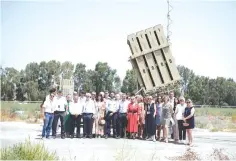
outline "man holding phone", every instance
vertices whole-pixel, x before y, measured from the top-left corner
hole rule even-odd
[[[58,120],[60,117],[61,127],[61,138],[64,139],[65,139],[65,133],[64,124],[64,120],[66,115],[67,107],[68,109],[67,102],[67,101],[65,97],[63,97],[62,92],[60,89],[57,94],[57,97],[55,99],[55,105],[54,118],[52,126],[52,135],[55,140],[56,136],[56,132],[57,128]]]

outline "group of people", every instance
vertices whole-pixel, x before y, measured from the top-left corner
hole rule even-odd
[[[186,102],[184,97],[175,98],[172,90],[169,95],[151,96],[146,96],[144,97],[140,95],[132,96],[122,93],[116,93],[100,92],[97,96],[96,92],[88,93],[81,92],[81,93],[74,92],[73,95],[68,95],[64,98],[61,90],[51,89],[49,95],[44,100],[41,106],[42,112],[44,119],[44,124],[42,132],[42,138],[49,138],[51,130],[52,128],[52,137],[56,138],[58,120],[60,119],[61,125],[61,137],[63,140],[66,136],[72,138],[93,138],[93,129],[95,132],[95,137],[102,137],[107,138],[111,137],[119,139],[120,138],[128,138],[133,139],[138,138],[153,141],[163,141],[168,143],[169,126],[171,130],[171,138],[177,143],[184,143],[192,146],[193,139],[192,136],[192,130],[194,127],[194,108],[190,99],[189,98]],[[83,131],[81,136],[81,125],[83,122]],[[188,142],[185,142],[187,132]],[[163,135],[161,137],[161,131],[163,131]]]

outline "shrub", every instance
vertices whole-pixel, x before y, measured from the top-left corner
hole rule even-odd
[[[12,146],[13,147],[2,148],[1,150],[1,154],[0,159],[3,160],[59,160],[58,156],[57,158],[55,151],[54,153],[48,152],[48,151],[44,146],[43,144],[39,143],[35,144],[31,143],[30,139],[28,139],[23,143],[18,143]]]

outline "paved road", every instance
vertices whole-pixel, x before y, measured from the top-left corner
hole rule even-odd
[[[168,143],[137,140],[121,139],[80,139],[65,139],[63,140],[59,138],[55,140],[53,139],[41,140],[40,137],[42,127],[38,124],[31,124],[11,122],[0,122],[1,132],[0,137],[1,143],[1,147],[12,145],[15,143],[24,141],[26,137],[30,137],[32,141],[37,142],[44,142],[47,148],[52,151],[56,151],[58,155],[62,158],[69,160],[73,160],[94,161],[92,160],[100,161],[125,160],[153,160],[166,159],[166,156],[179,156],[185,152],[188,146],[184,145],[177,145],[172,143]],[[204,130],[194,129],[194,146],[191,148],[203,157],[205,157],[209,154],[213,152],[213,148],[223,148],[229,156],[236,156],[236,134],[232,133],[216,132],[214,133]]]

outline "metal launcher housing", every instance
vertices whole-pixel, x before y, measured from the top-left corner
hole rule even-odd
[[[128,35],[127,42],[130,48],[132,55],[130,58],[130,61],[135,72],[137,76],[138,84],[145,94],[163,93],[167,92],[176,88],[180,85],[181,78],[179,73],[174,59],[171,52],[169,43],[168,43],[167,39],[164,34],[163,27],[162,25],[156,25],[156,26]]]

